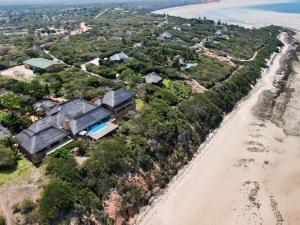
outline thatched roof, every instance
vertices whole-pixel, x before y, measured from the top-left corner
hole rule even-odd
[[[122,88],[117,88],[111,91],[106,94],[105,95],[102,102],[103,102],[103,104],[107,105],[113,108],[117,107],[133,99],[134,98],[134,94],[121,87]]]

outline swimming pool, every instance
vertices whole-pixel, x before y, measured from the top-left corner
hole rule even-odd
[[[103,123],[101,124],[97,124],[90,127],[89,130],[88,135],[93,135],[97,134],[97,133],[102,131],[108,127],[109,125],[107,123]]]

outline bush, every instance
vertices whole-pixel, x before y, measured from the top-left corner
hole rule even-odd
[[[61,218],[62,218],[73,208],[74,200],[74,195],[72,187],[68,184],[62,181],[58,180],[54,180],[49,183],[44,190],[40,203],[40,207],[39,209],[41,216],[42,216],[43,224],[52,224],[56,222]]]
[[[6,225],[5,218],[4,217],[0,215],[0,225]]]
[[[15,204],[13,207],[14,213],[20,212],[24,214],[31,212],[35,207],[35,203],[31,200],[30,199],[26,199],[24,200],[20,203]]]

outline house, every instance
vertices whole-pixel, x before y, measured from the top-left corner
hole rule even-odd
[[[48,72],[57,72],[61,70],[61,68],[60,63],[55,61],[43,58],[34,58],[24,61],[24,67],[27,69],[34,70],[32,71],[40,70],[44,70]]]
[[[180,27],[176,25],[176,27],[175,25],[172,29],[175,31],[181,31],[181,28]]]
[[[130,111],[136,111],[135,98],[134,94],[121,87],[114,89],[109,92],[105,94],[101,102],[97,102],[101,105],[107,109],[113,112],[115,118],[121,118],[125,116]]]
[[[116,54],[115,54],[111,56],[110,56],[109,60],[113,62],[120,61],[125,61],[130,59],[130,57],[123,52],[121,52]]]
[[[205,37],[202,41],[203,46],[212,46],[214,42],[214,39],[212,37],[208,36],[209,37]]]
[[[114,124],[110,124],[107,122],[111,119],[112,113],[102,106],[99,106],[78,98],[57,105],[48,112],[46,117],[33,123],[33,124],[26,129],[22,130],[16,137],[18,143],[24,153],[34,162],[39,162],[48,154],[65,145],[71,141],[73,137],[75,137],[84,131],[86,135],[92,138],[97,139],[102,137],[118,127]]]
[[[0,125],[0,140],[1,138],[10,137],[11,136],[11,132],[6,128],[4,126]]]
[[[221,38],[226,38],[227,36],[225,31],[223,30],[217,30],[219,31],[215,32],[215,35]]]
[[[133,48],[137,48],[142,47],[142,43],[141,42],[133,44]]]
[[[184,64],[184,69],[188,69],[194,67],[198,65],[198,63],[195,63],[192,62]]]
[[[186,23],[181,25],[184,27],[191,27],[191,24],[190,23]]]
[[[16,136],[17,142],[21,148],[21,150],[29,159],[35,163],[39,162],[46,156],[47,152],[60,145],[70,140],[69,133],[63,129],[59,128],[58,122],[56,117],[46,117],[43,119],[39,120],[26,129],[23,130]]]
[[[162,78],[160,75],[155,72],[151,72],[153,73],[150,73],[144,76],[146,83],[151,84],[161,84],[163,79]]]
[[[174,36],[169,32],[165,32],[161,34],[160,34],[159,38],[162,40],[165,40],[170,39]]]
[[[122,41],[122,37],[114,36],[113,36],[108,39],[111,41]]]
[[[47,113],[48,112],[52,110],[57,104],[57,103],[49,99],[45,99],[45,100],[40,101],[34,104],[34,106],[33,106],[36,111],[43,111]]]

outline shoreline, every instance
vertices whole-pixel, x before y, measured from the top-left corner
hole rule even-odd
[[[244,26],[250,28],[255,27],[259,27],[271,25],[276,25],[294,29],[300,31],[300,14],[272,12],[273,11],[265,11],[258,9],[251,9],[246,7],[252,6],[266,4],[278,3],[287,2],[283,0],[255,0],[250,2],[235,0],[222,0],[218,2],[207,3],[203,4],[189,5],[181,7],[176,7],[163,9],[152,12],[158,14],[167,14],[171,16],[177,16],[187,18],[192,18],[205,17],[216,21],[220,19],[223,22]]]
[[[211,200],[205,195],[203,202],[206,203],[197,202],[199,203],[193,202],[193,190],[195,195],[199,195],[198,190],[193,189],[193,184],[202,190],[202,194],[207,193],[213,194],[218,192],[213,186],[208,185],[203,181],[193,181],[193,174],[196,178],[200,172],[202,178],[208,182],[217,185],[217,179],[208,179],[207,176],[214,176],[213,171],[206,175],[205,172],[201,172],[206,167],[201,164],[209,164],[208,156],[212,161],[211,152],[215,149],[211,149],[214,142],[218,142],[219,136],[224,136],[224,131],[228,126],[232,127],[232,123],[239,127],[240,126],[231,121],[236,119],[236,117],[240,117],[241,111],[245,111],[245,107],[249,109],[248,105],[251,101],[253,106],[257,104],[257,100],[264,90],[269,90],[276,91],[276,88],[272,79],[276,77],[276,72],[282,67],[283,63],[281,59],[285,58],[289,51],[290,45],[286,44],[285,45],[280,53],[273,54],[269,60],[270,67],[264,71],[262,77],[248,95],[238,103],[233,111],[227,115],[225,117],[220,127],[209,135],[206,142],[202,144],[190,163],[183,168],[178,173],[164,190],[162,194],[156,197],[154,201],[152,201],[150,205],[142,209],[137,219],[137,225],[153,225],[157,224],[164,225],[177,225],[189,223],[190,224],[194,224],[202,218],[204,224],[219,224],[223,221],[223,224],[231,224],[238,219],[225,216],[231,213],[231,209],[216,210],[216,209],[207,210],[205,205],[214,205],[218,208],[219,206],[210,202]],[[195,212],[190,214],[187,210],[192,211],[196,209],[187,209],[187,207],[197,208],[200,212],[204,210],[222,214],[221,215],[222,220],[216,221],[219,218],[214,218],[214,215],[207,213],[207,217],[206,220]],[[274,217],[274,211],[281,215],[279,209],[274,206],[270,209],[266,209],[264,221],[265,223],[265,220],[274,222],[280,219]],[[271,131],[276,130],[273,123],[271,122],[259,122],[255,120],[251,114],[249,121],[250,121],[248,126],[252,126],[251,123],[265,123],[267,128],[272,127]],[[251,186],[260,189],[260,182],[255,181],[255,182],[250,181],[249,185],[245,183],[241,186],[249,186],[248,190],[254,190]],[[270,197],[264,197],[263,201],[273,205],[278,201],[274,199],[270,193]],[[245,213],[242,209],[237,209],[242,203],[235,207],[234,212]],[[252,163],[252,158],[250,159],[240,159],[241,161],[245,160],[246,164],[244,166],[248,167],[247,163]],[[238,203],[242,202],[247,205],[248,198],[244,199],[239,199]],[[217,151],[215,155],[221,163],[222,158]],[[231,205],[226,197],[221,196],[222,202],[226,201]],[[267,81],[269,82],[266,86],[266,76],[271,76],[271,80]],[[214,169],[218,170],[219,173],[225,173],[220,168],[216,167]],[[233,156],[227,156],[230,161],[235,157],[234,153]],[[237,180],[235,179],[230,181],[236,185]],[[179,195],[186,193],[187,196],[183,198]],[[240,127],[242,133],[245,132],[244,127]],[[179,209],[178,204],[182,204],[183,205],[182,209]],[[259,167],[268,167],[264,163]],[[231,197],[234,199],[235,193],[233,192]],[[239,177],[243,171],[239,171],[238,173]],[[251,176],[256,176],[256,173],[251,173]],[[181,210],[188,214],[182,214]],[[251,146],[255,149],[257,146]],[[262,208],[268,208],[266,205]],[[174,214],[175,219],[172,219],[173,215]],[[293,140],[295,144],[297,140]],[[260,160],[259,156],[256,160]],[[239,190],[235,190],[238,194]],[[245,144],[242,142],[241,146]],[[201,168],[203,169],[197,169],[197,167]],[[222,182],[221,175],[220,182]],[[234,142],[232,145],[236,145]],[[239,138],[244,139],[244,137]]]

